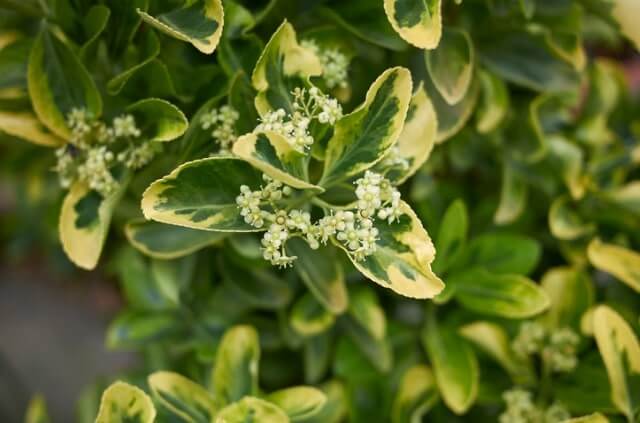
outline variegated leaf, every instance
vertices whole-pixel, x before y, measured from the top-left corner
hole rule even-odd
[[[190,43],[205,55],[213,53],[218,44],[222,33],[224,22],[224,14],[221,0],[196,0],[186,2],[184,6],[159,15],[153,16],[142,10],[138,9],[137,11],[144,21],[171,36]]]
[[[249,133],[238,138],[233,147],[234,154],[250,163],[267,175],[297,189],[314,189],[318,191],[325,191],[321,187],[308,183],[308,173],[306,156],[292,148],[292,147],[283,136],[275,132],[267,131],[268,132]]]
[[[152,183],[143,194],[141,206],[145,217],[156,221],[196,229],[231,232],[251,232],[257,230],[245,222],[236,203],[236,198],[240,193],[240,185],[246,185],[253,189],[257,189],[263,181],[259,172],[246,162],[237,158],[217,156],[188,162],[180,166],[168,175]]]
[[[430,368],[425,365],[415,365],[407,370],[403,376],[394,400],[391,419],[392,423],[420,423],[424,415],[435,405],[439,398],[439,395],[434,376]]]
[[[356,268],[371,280],[404,296],[415,298],[431,298],[438,294],[444,288],[444,284],[431,270],[431,265],[436,255],[431,239],[412,209],[406,203],[401,202],[400,208],[403,213],[399,220],[389,224],[382,222],[375,224],[379,231],[376,252],[360,261],[356,260],[349,253],[349,257]],[[335,242],[342,248],[348,251],[341,243]]]
[[[84,109],[93,117],[99,117],[102,111],[102,100],[94,82],[86,69],[69,46],[57,38],[48,28],[44,28],[37,37],[32,47],[30,55],[27,74],[29,95],[35,112],[41,122],[55,134],[65,139],[69,138],[70,132],[66,122],[66,116],[73,108]]]
[[[478,73],[481,89],[481,98],[476,115],[476,127],[477,131],[483,134],[490,132],[497,128],[504,119],[509,108],[509,93],[506,83],[501,79],[487,71],[482,70]]]
[[[224,334],[217,351],[215,366],[212,375],[215,398],[223,404],[233,403],[248,395],[256,395],[258,391],[258,366],[260,355],[260,349],[258,335],[255,329],[250,326],[234,326]]]
[[[568,196],[562,196],[555,199],[552,203],[549,209],[548,222],[551,233],[557,238],[563,240],[573,240],[591,234],[595,229],[595,223],[585,223],[582,218],[572,207]]]
[[[182,111],[172,104],[165,100],[154,98],[148,98],[137,102],[127,107],[127,111],[135,117],[136,123],[141,129],[143,138],[154,141],[170,141],[175,139],[184,134],[189,125],[188,121]]]
[[[422,1],[408,0],[384,0],[384,6],[386,15],[394,30],[407,42],[419,48],[428,49],[432,49],[437,47],[441,37],[442,31],[441,0],[426,0]]]
[[[421,82],[412,97],[402,131],[399,136],[396,144],[399,156],[407,161],[409,165],[407,168],[402,168],[392,167],[384,176],[391,181],[396,185],[400,185],[416,172],[425,162],[429,156],[435,144],[438,123],[434,108]]]
[[[289,423],[290,419],[284,411],[277,406],[265,400],[251,396],[247,396],[238,401],[231,404],[220,411],[216,417],[215,423],[244,423],[248,422],[273,423]]]
[[[293,99],[291,93],[294,88],[303,86],[309,77],[322,75],[322,66],[318,58],[313,52],[302,47],[298,43],[295,31],[291,24],[285,20],[274,33],[265,47],[256,64],[252,74],[252,83],[258,94],[255,99],[255,106],[261,116],[272,110],[276,110],[281,108],[290,113],[294,111],[292,105]]]
[[[609,423],[609,421],[602,413],[597,412],[589,415],[573,418],[564,421],[563,423]]]
[[[269,394],[265,399],[274,404],[286,413],[291,422],[297,422],[304,421],[309,418],[314,416],[320,411],[327,401],[327,396],[320,390],[316,388],[308,386],[298,386],[280,390]]]
[[[50,147],[58,147],[64,144],[64,140],[48,130],[36,117],[33,113],[27,111],[23,112],[13,111],[0,111],[0,131],[12,136],[40,145]]]
[[[613,6],[612,15],[620,26],[623,34],[635,44],[636,49],[640,51],[640,26],[638,26],[638,21],[640,18],[640,3],[634,0],[613,0]]]
[[[510,163],[503,163],[500,199],[498,206],[494,214],[494,222],[498,225],[505,225],[514,222],[522,213],[526,207],[528,190],[528,186],[522,177],[514,171]]]
[[[351,113],[344,116],[336,123],[333,136],[328,142],[323,175],[318,185],[325,187],[330,187],[368,169],[381,160],[397,140],[402,130],[411,97],[411,74],[406,68],[396,67],[387,70],[380,75],[369,88],[364,102]]]
[[[637,380],[640,376],[640,344],[630,325],[616,312],[608,306],[602,305],[596,308],[593,314],[593,324],[594,336],[606,368],[611,386],[611,398],[616,407],[632,421],[638,408],[640,399]],[[631,379],[636,379],[635,384]]]
[[[185,256],[208,246],[220,243],[227,235],[226,233],[218,232],[205,231],[139,219],[128,222],[125,227],[125,234],[130,243],[137,249],[148,256],[160,259],[172,259]]]
[[[590,242],[587,251],[588,258],[592,265],[601,270],[611,274],[637,292],[640,292],[640,254],[634,251],[616,245],[603,243],[599,239],[595,239]]]
[[[454,105],[460,102],[465,96],[469,89],[474,69],[474,50],[470,37],[466,31],[453,28],[447,28],[437,49],[425,52],[426,66],[434,85],[447,104]]]
[[[126,189],[128,182],[128,176],[121,181],[117,190],[105,199],[98,193],[89,189],[87,185],[81,182],[77,182],[72,185],[63,202],[59,219],[59,234],[63,249],[72,262],[83,269],[92,270],[97,264],[108,232],[113,211]]]
[[[580,327],[581,318],[593,304],[595,295],[593,283],[586,272],[576,269],[568,267],[557,267],[551,269],[544,274],[541,281],[542,288],[545,290],[550,300],[550,306],[543,318],[545,323],[551,328],[573,327],[576,332]]]
[[[213,396],[202,386],[179,374],[167,371],[159,371],[152,374],[148,377],[148,383],[156,399],[161,405],[173,414],[190,423],[208,423],[212,422],[218,408]]]
[[[304,423],[339,423],[344,421],[347,413],[347,406],[348,402],[346,389],[343,383],[337,380],[331,380],[325,383],[320,387],[326,396],[326,401],[321,409],[314,415],[304,419]]]
[[[150,398],[145,392],[138,388],[129,384],[118,381],[109,386],[103,393],[95,423],[108,423],[121,422],[144,423],[153,423],[156,415],[156,411]]]
[[[43,396],[37,393],[29,402],[25,415],[24,423],[50,423],[50,419],[48,415],[47,408],[45,400]]]
[[[335,321],[335,316],[316,300],[312,294],[308,293],[297,300],[293,306],[291,311],[290,322],[291,327],[298,333],[303,336],[308,337],[314,336],[323,333],[333,325]]]

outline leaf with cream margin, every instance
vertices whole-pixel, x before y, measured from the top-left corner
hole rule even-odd
[[[113,211],[126,189],[129,177],[125,176],[119,183],[120,184],[114,193],[105,198],[98,193],[89,189],[87,185],[81,182],[74,183],[69,190],[63,202],[59,219],[59,234],[63,249],[72,262],[83,269],[92,270],[97,264],[105,241],[107,236]]]
[[[308,386],[296,386],[279,390],[266,396],[267,401],[276,405],[287,414],[291,422],[299,422],[314,416],[320,411],[327,401],[327,396],[320,390],[316,388]]]
[[[602,414],[598,412],[585,416],[577,417],[562,421],[564,423],[609,423],[609,420]]]
[[[393,28],[404,40],[418,48],[427,49],[435,49],[440,41],[442,33],[441,0],[428,0],[424,1],[404,0],[384,0],[384,7],[387,17]]]
[[[187,2],[184,6],[159,15],[153,16],[142,10],[136,9],[144,21],[163,32],[173,37],[190,43],[201,52],[207,54],[213,53],[217,46],[222,33],[224,22],[224,13],[221,0],[196,0]]]
[[[140,130],[143,138],[153,141],[159,141],[161,142],[174,140],[184,134],[189,125],[187,118],[179,108],[165,100],[154,98],[147,98],[139,101],[128,106],[125,110],[134,116],[137,126]]]
[[[495,323],[487,321],[476,321],[460,328],[459,333],[482,351],[495,360],[511,377],[515,384],[525,384],[533,381],[535,378],[532,367],[522,360],[518,358],[512,349],[508,335],[504,329],[499,325]]]
[[[240,193],[240,185],[247,185],[253,190],[258,189],[263,182],[261,175],[248,163],[237,158],[221,156],[215,156],[182,164],[168,175],[152,183],[143,194],[141,205],[145,217],[159,222],[196,229],[227,232],[251,232],[260,231],[245,222],[236,203],[236,198]]]
[[[514,171],[512,167],[509,163],[505,162],[503,165],[500,198],[498,206],[494,214],[493,221],[498,225],[504,225],[509,224],[517,220],[524,210],[527,202],[528,186],[525,181],[518,173]]]
[[[448,278],[448,282],[455,286],[454,295],[456,299],[462,306],[478,313],[510,318],[529,318],[542,312],[549,307],[550,301],[545,291],[538,285],[526,277],[513,274],[495,274],[483,269],[469,269]]]
[[[339,423],[344,421],[347,413],[347,406],[348,402],[347,397],[347,391],[343,383],[337,380],[333,379],[321,385],[320,387],[325,394],[327,399],[322,408],[314,415],[303,420],[304,423]]]
[[[479,370],[476,355],[466,340],[459,335],[451,328],[439,326],[433,317],[429,317],[422,333],[422,341],[431,362],[440,394],[448,408],[458,415],[464,414],[474,403],[478,394],[479,376]]]
[[[343,269],[336,255],[338,250],[330,245],[314,250],[309,247],[308,243],[299,238],[292,238],[287,243],[287,248],[296,258],[293,267],[309,290],[322,305],[334,314],[341,314],[348,308],[348,297]]]
[[[335,322],[335,316],[316,300],[312,294],[306,293],[298,300],[292,306],[290,318],[290,325],[299,334],[306,337],[311,337],[322,333],[329,329]]]
[[[421,82],[412,97],[402,131],[399,136],[396,144],[397,152],[400,157],[408,162],[408,168],[398,168],[397,166],[389,168],[385,174],[386,178],[393,182],[394,185],[400,185],[416,172],[427,160],[434,146],[437,132],[437,117],[431,101],[427,95],[422,83]],[[384,167],[384,158],[377,166]]]
[[[420,423],[423,417],[438,401],[439,395],[435,380],[433,373],[429,367],[425,365],[414,365],[405,372],[402,378],[393,403],[391,415],[391,423]]]
[[[118,381],[109,386],[104,392],[101,399],[98,414],[94,422],[96,423],[130,422],[135,423],[152,423],[156,416],[156,410],[150,397],[142,390],[134,386],[124,382]]]
[[[323,174],[318,184],[326,188],[335,185],[372,167],[384,157],[396,142],[402,131],[411,98],[412,81],[410,72],[404,67],[394,67],[386,70],[376,79],[367,91],[365,101],[352,112],[338,120],[335,126],[333,135],[328,142]]]
[[[549,308],[543,317],[543,321],[551,328],[557,328],[570,327],[577,331],[580,329],[581,318],[593,304],[595,295],[593,284],[588,275],[583,271],[569,267],[557,267],[551,269],[544,274],[541,281],[542,288],[546,291],[551,303]]]
[[[635,45],[636,49],[640,51],[640,26],[637,25],[640,18],[640,4],[635,0],[613,0],[613,6],[612,15],[620,26],[623,34]]]
[[[580,215],[572,207],[569,197],[562,196],[557,198],[553,201],[549,210],[548,221],[550,230],[553,236],[562,240],[574,240],[593,233],[596,228],[595,223],[585,223]]]
[[[596,238],[590,242],[587,251],[587,255],[592,265],[600,270],[611,274],[637,292],[640,292],[640,255],[636,252],[626,248],[611,244],[604,243]]]
[[[459,103],[465,96],[470,86],[474,68],[474,50],[470,37],[466,31],[456,29],[446,28],[437,49],[425,52],[426,67],[435,87],[447,104],[452,105]]]
[[[401,202],[400,207],[402,214],[399,219],[390,224],[383,221],[375,224],[379,231],[379,238],[375,252],[360,261],[354,259],[346,247],[339,242],[334,242],[347,252],[350,259],[356,268],[368,278],[382,286],[388,288],[401,295],[413,298],[432,298],[444,289],[444,283],[430,269],[436,253],[432,241],[418,218],[408,204]]]
[[[481,95],[476,115],[476,129],[479,133],[484,134],[488,133],[497,128],[504,119],[509,109],[510,102],[508,89],[506,83],[501,79],[489,72],[481,69],[478,74],[481,88]]]
[[[596,308],[593,314],[593,322],[594,336],[599,350],[605,365],[611,386],[611,398],[616,407],[626,416],[629,421],[633,421],[634,414],[638,409],[640,398],[639,392],[640,388],[638,381],[640,377],[640,344],[632,328],[616,311],[605,305],[601,305]]]
[[[246,396],[258,394],[258,366],[260,355],[260,349],[258,335],[253,327],[245,325],[238,325],[227,330],[223,336],[216,354],[216,360],[212,375],[212,383],[216,400],[223,404],[233,403]]]
[[[50,419],[48,415],[47,408],[45,400],[43,396],[39,394],[33,396],[29,402],[25,415],[24,423],[50,423]]]
[[[322,66],[316,55],[311,51],[300,46],[297,41],[295,31],[292,25],[285,20],[271,37],[259,58],[252,73],[251,79],[253,86],[258,92],[254,102],[259,115],[264,116],[268,111],[282,108],[289,113],[293,113],[293,98],[291,93],[295,87],[303,87],[306,81],[312,76],[318,76],[322,74]]]
[[[212,394],[208,392],[205,388],[180,374],[168,371],[158,371],[148,376],[148,384],[158,403],[174,415],[187,422],[194,423],[210,423],[215,416],[218,405]]]
[[[233,153],[254,166],[267,175],[292,187],[300,189],[313,189],[320,192],[325,190],[308,182],[308,172],[307,165],[308,161],[305,155],[295,150],[283,136],[274,132],[266,131],[246,134],[239,137],[233,146]]]
[[[290,420],[286,413],[276,405],[259,398],[251,396],[246,396],[239,401],[231,404],[221,410],[216,416],[215,423],[244,423],[249,422],[272,423],[289,423]]]
[[[0,111],[0,131],[12,136],[38,145],[50,147],[58,147],[64,144],[64,140],[48,130],[36,117],[33,113],[26,111]]]
[[[205,231],[140,219],[136,219],[127,223],[125,227],[125,234],[129,242],[138,250],[148,256],[160,259],[172,259],[185,256],[208,246],[220,243],[227,235],[226,233],[218,232]]]

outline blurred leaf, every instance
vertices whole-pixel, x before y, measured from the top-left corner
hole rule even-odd
[[[104,392],[101,400],[99,412],[95,422],[100,423],[126,422],[139,423],[151,423],[155,420],[156,412],[150,397],[140,389],[136,387],[123,382],[118,381],[109,386]]]
[[[616,245],[603,243],[597,238],[590,242],[587,251],[588,258],[592,265],[600,270],[611,274],[637,292],[640,292],[640,254],[625,248]]]
[[[435,50],[425,52],[426,66],[434,85],[444,100],[450,105],[458,104],[469,90],[474,68],[474,50],[468,33],[461,30],[445,28],[441,41]]]
[[[148,383],[155,397],[160,404],[170,412],[184,421],[192,423],[211,423],[216,413],[217,405],[210,393],[198,384],[176,373],[165,371],[159,371],[152,374],[148,377]]]
[[[304,386],[300,386],[283,389],[272,393],[267,396],[266,400],[276,405],[287,414],[291,422],[300,422],[317,415],[327,401],[326,395],[320,390],[316,388]]]

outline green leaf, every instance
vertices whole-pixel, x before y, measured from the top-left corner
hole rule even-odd
[[[440,41],[442,33],[441,0],[411,1],[413,0],[384,0],[384,7],[387,17],[393,28],[404,40],[418,48],[427,49],[432,49],[437,47]]]
[[[217,405],[212,395],[202,386],[179,374],[167,371],[159,371],[152,374],[148,377],[148,383],[150,388],[158,402],[166,409],[183,420],[190,423],[211,423],[216,413]]]
[[[590,242],[587,251],[587,255],[592,265],[598,269],[611,274],[637,292],[640,292],[640,254],[626,248],[611,244],[607,244],[602,242],[596,238]]]
[[[304,363],[304,380],[308,383],[316,383],[323,379],[328,370],[333,358],[332,334],[329,330],[318,335],[308,338],[304,340],[304,351],[303,355]]]
[[[260,354],[258,335],[255,329],[250,326],[234,326],[225,333],[217,350],[215,366],[212,374],[215,398],[223,404],[233,403],[248,395],[254,395],[258,393],[258,365]]]
[[[156,411],[150,398],[145,392],[138,388],[124,382],[118,381],[109,386],[103,393],[95,423],[113,423],[120,422],[143,423],[153,423],[156,416]]]
[[[17,111],[0,111],[0,131],[10,135],[35,144],[50,147],[58,147],[64,144],[65,141],[49,131],[36,117],[33,113],[27,111],[23,112]]]
[[[495,75],[484,70],[480,70],[478,76],[481,88],[481,96],[476,115],[476,130],[482,134],[490,133],[498,127],[506,117],[510,104],[508,88],[504,81]]]
[[[455,262],[451,270],[468,269],[475,267],[481,267],[493,273],[500,273],[529,274],[536,266],[540,258],[541,248],[538,242],[532,239],[519,235],[503,233],[486,233],[471,240],[460,259]]]
[[[433,265],[434,272],[438,273],[442,273],[446,272],[448,268],[460,255],[463,251],[467,240],[468,224],[468,214],[466,206],[463,200],[458,199],[452,203],[447,209],[441,221],[438,234],[435,245],[437,253]]]
[[[34,110],[40,121],[54,133],[67,140],[70,134],[66,122],[66,116],[74,108],[86,110],[91,116],[98,117],[102,111],[102,100],[94,82],[83,65],[67,44],[59,39],[45,27],[36,38],[31,50],[27,74],[29,94]]]
[[[25,93],[27,86],[27,67],[29,58],[29,54],[34,40],[22,36],[18,31],[4,31],[0,33],[0,95],[9,91],[15,92],[21,96]]]
[[[180,109],[167,101],[154,98],[149,98],[137,102],[127,107],[127,111],[135,117],[137,125],[140,129],[144,138],[154,141],[170,141],[183,135],[188,128],[189,124],[187,119]]]
[[[125,191],[128,184],[128,177],[125,178],[115,192],[104,199],[99,193],[89,189],[84,183],[77,182],[72,185],[63,202],[59,219],[59,234],[63,249],[72,262],[83,269],[92,270],[97,264],[108,233],[111,219],[114,209]]]
[[[385,173],[385,177],[391,181],[396,185],[400,185],[416,172],[427,160],[435,144],[437,132],[437,118],[435,111],[431,102],[421,82],[412,97],[402,131],[399,136],[396,144],[398,155],[409,163],[408,168],[391,168]],[[385,162],[383,160],[379,165]]]
[[[29,402],[25,415],[24,423],[50,423],[45,400],[43,396],[38,394],[38,395],[33,396]]]
[[[336,123],[333,136],[328,143],[323,174],[319,184],[326,188],[336,184],[360,173],[371,167],[381,160],[397,140],[402,130],[411,97],[411,76],[407,68],[397,67],[386,70],[376,79],[367,92],[365,101],[352,112],[344,116]]]
[[[320,411],[327,401],[326,395],[320,390],[316,388],[305,386],[298,386],[284,389],[271,393],[265,399],[277,406],[287,414],[291,422],[299,422],[314,416]]]
[[[391,423],[420,423],[424,415],[435,405],[439,398],[438,391],[433,373],[429,367],[425,365],[414,365],[405,372],[401,381],[393,403]]]
[[[426,66],[434,85],[440,94],[449,105],[457,104],[463,99],[469,89],[474,69],[474,50],[468,33],[462,30],[446,28],[439,45],[435,50],[425,52]]]
[[[107,26],[111,13],[110,9],[106,6],[98,4],[91,7],[86,14],[83,19],[82,25],[87,38],[80,50],[79,55],[85,63],[92,53],[95,53],[95,48],[100,35],[103,33]]]
[[[616,312],[607,306],[601,305],[596,308],[593,315],[594,335],[599,350],[606,367],[611,387],[611,398],[616,407],[626,416],[629,421],[633,421],[634,415],[638,408],[638,392],[634,391],[633,378],[640,377],[640,344],[634,332],[627,322]]]
[[[236,198],[240,193],[240,185],[246,185],[255,190],[262,184],[262,177],[251,165],[237,158],[217,156],[188,162],[181,165],[168,175],[152,183],[143,194],[141,207],[146,218],[165,223],[196,229],[229,232],[253,232],[257,230],[245,222],[236,203]]]
[[[325,189],[308,182],[307,159],[305,155],[295,150],[283,136],[274,132],[249,133],[239,137],[233,146],[233,153],[259,169],[265,174],[290,186],[300,189],[314,189],[321,192]]]
[[[138,250],[148,256],[160,259],[172,259],[182,257],[209,246],[219,244],[223,239],[227,237],[227,233],[206,231],[199,230],[138,219],[127,222],[125,229],[125,233],[129,242]]]
[[[460,334],[493,359],[510,375],[515,384],[524,384],[532,382],[535,378],[532,367],[525,362],[518,358],[512,349],[510,341],[506,332],[502,327],[494,323],[487,321],[476,321],[460,328],[459,332]]]
[[[290,322],[292,328],[301,335],[307,337],[314,336],[324,332],[332,326],[335,321],[334,315],[330,312],[315,299],[313,295],[307,293],[295,302],[291,311]]]
[[[473,269],[457,274],[450,278],[450,283],[455,285],[454,295],[461,305],[473,311],[483,314],[499,316],[509,318],[527,318],[537,315],[549,307],[550,301],[545,291],[532,281],[524,276],[509,274],[497,274],[481,269]]]
[[[173,37],[190,43],[201,52],[207,54],[213,53],[219,42],[224,24],[223,19],[224,14],[221,0],[196,0],[187,2],[184,7],[172,10],[154,17],[142,10],[136,10],[145,22]]]
[[[272,309],[279,309],[289,304],[293,296],[293,291],[288,283],[277,275],[268,270],[256,270],[243,268],[229,262],[224,262],[221,266],[225,284],[240,297],[250,305],[257,308]]]
[[[580,270],[568,267],[553,268],[546,272],[542,278],[541,283],[542,287],[546,292],[551,302],[549,309],[545,315],[544,320],[549,327],[554,328],[571,327],[578,332],[580,326],[580,322],[583,315],[593,304],[595,295],[593,284],[587,274]]]
[[[286,413],[275,405],[267,401],[251,396],[246,396],[239,401],[231,404],[220,411],[216,417],[215,423],[244,423],[248,422],[273,423],[288,423],[290,420]]]
[[[336,380],[331,380],[320,387],[325,394],[326,400],[322,408],[314,415],[301,420],[304,423],[339,423],[344,421],[347,413],[347,395],[346,390],[343,384]]]
[[[390,289],[399,294],[413,298],[432,298],[444,289],[444,284],[430,269],[436,253],[430,238],[419,219],[406,203],[401,202],[400,208],[403,214],[400,219],[391,224],[383,223],[378,225],[379,233],[379,238],[375,252],[360,261],[354,259],[343,244],[335,242],[345,251],[356,268],[368,278],[382,286]]]
[[[172,313],[166,312],[145,312],[125,311],[117,316],[115,320],[111,322],[107,331],[106,338],[106,343],[109,348],[114,349],[123,349],[140,348],[151,342],[161,341],[181,332],[183,328],[181,320]]]
[[[561,240],[574,240],[588,235],[594,232],[596,228],[595,223],[585,223],[579,213],[571,207],[569,196],[562,196],[555,199],[552,203],[549,209],[548,222],[551,233],[557,238]]]
[[[564,421],[564,423],[609,423],[609,420],[602,414],[598,412],[585,416],[573,418]]]
[[[137,72],[143,68],[158,56],[160,52],[160,43],[156,35],[153,31],[145,31],[142,36],[143,38],[141,42],[133,44],[131,48],[134,50],[137,55],[137,59],[136,63],[121,72],[108,81],[107,86],[107,92],[112,95],[118,95],[130,78]]]
[[[505,162],[503,165],[500,199],[498,206],[494,214],[494,222],[498,225],[504,225],[512,223],[522,214],[526,206],[527,200],[528,186],[525,181],[518,173],[514,171],[512,167],[509,163]]]
[[[476,399],[478,391],[479,375],[478,363],[474,352],[464,339],[459,336],[453,329],[439,326],[435,319],[429,318],[422,334],[422,340],[431,362],[440,394],[448,408],[457,414],[463,414],[472,406]]]
[[[330,311],[335,314],[341,314],[347,309],[348,299],[343,269],[336,256],[336,248],[328,246],[315,250],[311,249],[305,241],[294,237],[287,242],[287,249],[294,255],[298,257],[294,264],[294,269],[317,300]]]
[[[265,47],[256,64],[252,74],[252,83],[258,94],[255,100],[255,106],[261,116],[265,115],[268,111],[282,108],[289,113],[293,113],[292,96],[291,92],[297,87],[302,87],[309,77],[322,75],[322,66],[314,53],[302,47],[298,44],[293,26],[285,20],[273,34]]]

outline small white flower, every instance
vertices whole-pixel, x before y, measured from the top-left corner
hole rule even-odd
[[[336,49],[322,49],[314,40],[308,39],[300,41],[302,46],[312,51],[317,56],[321,63],[323,70],[322,76],[328,88],[332,89],[336,87],[345,88],[348,86],[347,79],[349,61],[346,55]]]
[[[239,113],[229,105],[223,105],[222,107],[213,109],[201,116],[200,121],[201,128],[205,130],[212,128],[211,137],[219,144],[221,152],[229,152],[236,141],[238,137],[235,130],[235,125],[239,117]]]
[[[141,135],[141,131],[137,128],[135,120],[133,116],[128,114],[117,117],[113,119],[113,128],[114,136],[118,138],[129,138],[127,137],[136,138]]]

